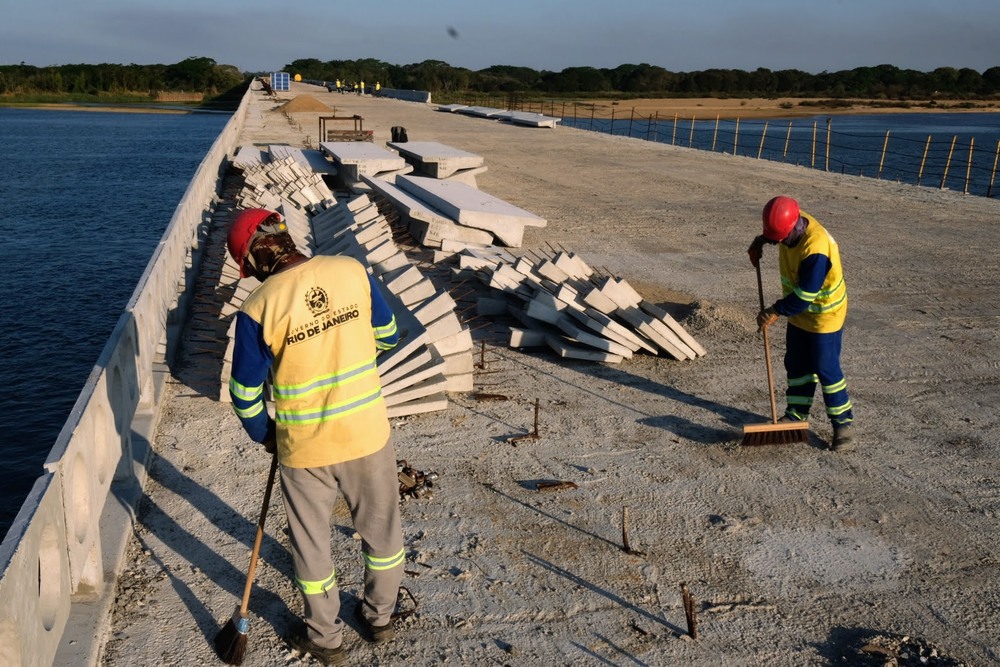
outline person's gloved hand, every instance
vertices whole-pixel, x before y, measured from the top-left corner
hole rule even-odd
[[[265,437],[261,444],[263,445],[266,452],[273,455],[276,451],[276,424],[273,420],[269,420],[268,425],[267,432]]]
[[[761,235],[756,237],[748,248],[748,253],[752,266],[757,267],[762,256],[762,250],[765,243],[768,241]]]
[[[763,331],[767,327],[776,322],[779,318],[779,316],[773,307],[769,307],[760,311],[757,316],[757,323],[759,331]]]

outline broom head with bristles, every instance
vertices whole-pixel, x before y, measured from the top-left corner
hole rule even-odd
[[[217,654],[221,660],[230,665],[242,665],[246,650],[249,625],[249,618],[241,612],[238,606],[232,617],[217,635],[214,642]]]
[[[740,445],[747,446],[786,444],[801,442],[808,443],[809,426],[808,422],[802,421],[745,425],[743,429],[743,439]]]

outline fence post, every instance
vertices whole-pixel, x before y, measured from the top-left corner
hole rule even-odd
[[[768,122],[766,120],[763,128],[761,140],[759,146],[757,157],[758,161],[761,157],[764,143],[768,126]]]
[[[989,185],[987,189],[987,198],[991,197],[992,190],[995,178],[997,167],[998,162],[998,158],[1000,158],[1000,140],[998,140],[995,155],[993,166],[990,179]]]
[[[613,107],[611,111],[610,132],[609,132],[613,137],[614,135],[614,128],[615,114],[615,110]]]
[[[963,194],[968,194],[968,190],[971,171],[973,153],[974,141],[974,137],[970,137],[970,142],[968,159],[966,175],[964,185]]]
[[[889,138],[890,131],[887,129],[885,137],[877,175],[877,179],[881,179],[883,171],[885,157]]]
[[[920,165],[917,177],[916,184],[919,186],[921,182],[922,175],[924,168],[930,144],[931,144],[932,135],[928,135]]]
[[[676,134],[678,119],[678,115],[676,112],[674,115],[672,134],[672,138],[671,145],[676,145]]]
[[[590,122],[589,130],[593,131],[593,124],[594,116],[596,105],[591,105],[592,112]]]
[[[810,164],[811,168],[815,168],[816,149],[817,137],[817,121],[814,121],[813,126],[812,148],[811,153],[811,162]]]
[[[716,148],[717,137],[719,128],[720,114],[717,114],[711,149],[713,153]]]
[[[950,146],[949,151],[940,186],[940,189],[945,189],[946,180],[947,176],[949,170],[955,144],[957,140],[957,135],[953,135],[953,139]]]
[[[826,121],[827,125],[826,141],[825,154],[825,171],[829,172],[830,146],[831,128],[831,124],[832,118],[828,117]]]
[[[784,160],[786,159],[790,141],[790,137],[792,126],[792,121],[789,121],[786,136],[782,158]]]
[[[632,107],[631,112],[628,133],[628,135],[631,139],[632,135],[632,131],[634,118],[635,109],[636,108]]]
[[[736,156],[737,154],[738,137],[739,131],[739,127],[740,119],[737,117],[735,125],[734,138],[733,155]]]
[[[693,147],[693,138],[695,127],[695,116],[693,113],[692,117],[690,133],[689,138],[689,148]]]

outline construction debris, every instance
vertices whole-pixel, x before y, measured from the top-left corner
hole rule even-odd
[[[435,483],[439,477],[438,473],[419,471],[411,467],[406,460],[397,460],[400,499],[404,500],[410,497],[417,499],[430,496]]]

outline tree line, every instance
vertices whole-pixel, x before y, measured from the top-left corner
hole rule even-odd
[[[289,62],[282,70],[307,80],[380,83],[382,87],[428,91],[436,94],[491,93],[561,96],[658,97],[806,97],[892,99],[988,99],[1000,96],[1000,66],[980,72],[969,68],[940,67],[928,73],[884,65],[814,74],[795,69],[777,70],[758,68],[752,71],[718,68],[679,73],[651,64],[622,64],[615,68],[569,67],[558,72],[524,67],[498,65],[475,71],[436,60],[398,66],[375,59],[321,61],[310,57]],[[244,72],[206,57],[192,57],[171,65],[72,64],[46,67],[26,65],[0,65],[0,95],[9,97],[43,94],[96,96],[114,94],[188,91],[215,97],[241,88],[254,76],[268,72]]]
[[[202,93],[207,97],[217,97],[243,85],[248,78],[236,66],[218,64],[213,59],[205,57],[192,57],[171,65],[72,64],[46,67],[37,67],[23,64],[13,65],[0,65],[0,95],[13,96],[44,95],[64,95],[87,96],[118,95],[140,93],[152,95],[158,92],[187,92]]]
[[[612,69],[588,67],[570,67],[558,72],[521,67],[498,65],[475,71],[434,60],[406,65],[394,65],[374,59],[322,61],[318,59],[300,59],[287,64],[283,70],[309,80],[378,83],[385,87],[428,91],[434,93],[480,92],[485,93],[533,93],[558,96],[576,94],[645,97],[687,96],[692,97],[809,97],[895,99],[987,99],[1000,94],[1000,65],[981,72],[968,68],[940,67],[928,73],[886,65],[814,74],[792,69],[774,71],[764,68],[747,71],[735,69],[712,69],[688,72],[675,72],[650,64],[624,64]]]

